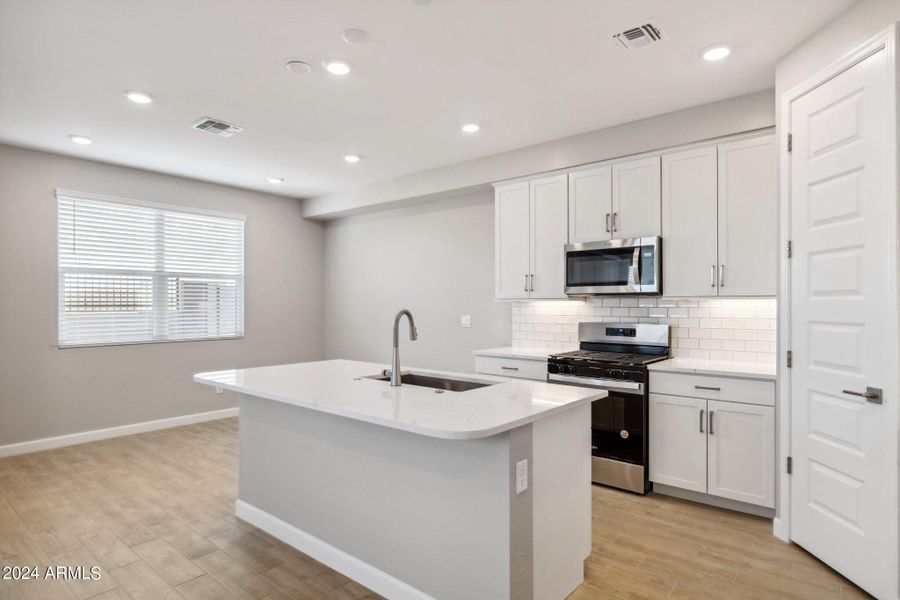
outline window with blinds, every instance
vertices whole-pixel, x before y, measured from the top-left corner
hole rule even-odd
[[[230,338],[243,337],[243,307],[244,221],[243,216],[188,210],[181,207],[140,202],[57,190],[59,295],[58,342],[61,347]]]

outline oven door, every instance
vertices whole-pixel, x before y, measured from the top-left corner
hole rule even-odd
[[[568,244],[565,251],[566,273],[565,293],[569,295],[580,296],[602,294],[661,294],[660,275],[660,237],[649,237],[606,241],[600,242]]]
[[[591,408],[592,450],[592,480],[596,483],[612,486],[643,494],[650,488],[647,479],[648,449],[648,405],[643,384],[636,382],[598,379],[550,373],[547,377],[547,382],[603,389],[609,393],[607,397],[593,401]]]

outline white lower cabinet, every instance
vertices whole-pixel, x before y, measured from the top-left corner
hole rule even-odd
[[[707,483],[708,493],[717,496],[768,507],[774,507],[774,426],[775,416],[773,407],[707,400],[708,422],[707,451],[708,455],[708,474]]]
[[[774,407],[663,394],[651,394],[649,410],[649,478],[653,482],[773,509],[775,480],[774,463]]]
[[[704,493],[707,491],[707,443],[704,424],[706,400],[658,394],[650,394],[649,427],[650,479],[655,482]]]

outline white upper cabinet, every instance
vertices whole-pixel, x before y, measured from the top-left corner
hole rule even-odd
[[[567,298],[565,291],[565,261],[564,250],[567,240],[568,221],[567,216],[568,199],[567,174],[561,174],[530,180],[531,198],[531,246],[530,297],[534,299],[556,299]]]
[[[713,146],[698,148],[662,155],[662,190],[663,290],[666,295],[675,297],[714,296],[717,292],[717,149]]]
[[[569,174],[569,216],[568,239],[569,243],[603,241],[611,239],[611,230],[610,223],[612,211],[612,166],[605,165],[574,172]]]
[[[568,195],[567,174],[541,177],[526,181],[497,185],[495,189],[495,297],[499,300],[540,299],[566,299],[564,289],[565,265],[564,248],[567,241],[568,219]]]
[[[528,297],[530,282],[530,189],[528,181],[510,184],[498,185],[495,189],[495,275],[496,287],[495,294],[497,299],[522,299]]]
[[[718,283],[720,296],[772,296],[776,295],[778,252],[777,227],[777,152],[774,134],[768,136],[726,143],[718,146],[718,254],[719,264]]]
[[[661,227],[660,219],[661,208],[660,156],[653,157],[612,164],[612,239],[633,238],[660,235]]]
[[[662,159],[662,183],[663,289],[665,295],[674,297],[711,296],[774,296],[777,283],[777,186],[776,153],[774,136],[768,135],[713,146],[693,148],[664,155]]]

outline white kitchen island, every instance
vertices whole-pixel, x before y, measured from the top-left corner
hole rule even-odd
[[[390,599],[562,600],[583,580],[583,561],[591,551],[590,402],[607,394],[603,391],[531,381],[456,374],[415,369],[411,371],[493,384],[463,392],[441,391],[407,384],[391,388],[388,382],[366,377],[382,373],[385,365],[343,360],[316,362],[197,374],[196,382],[240,392],[240,484],[236,515]],[[527,475],[520,472],[527,461]]]

